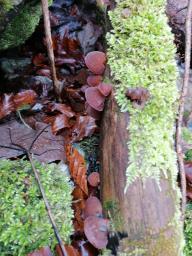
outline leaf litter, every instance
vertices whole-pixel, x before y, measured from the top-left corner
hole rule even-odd
[[[102,207],[99,197],[99,187],[100,179],[98,171],[98,157],[87,155],[76,143],[99,133],[99,122],[106,98],[111,92],[112,86],[102,82],[107,59],[102,46],[103,27],[98,22],[95,3],[88,1],[84,4],[71,0],[55,0],[50,9],[50,17],[57,75],[61,84],[61,102],[57,102],[54,95],[50,66],[45,47],[45,40],[42,36],[43,32],[41,24],[32,37],[25,45],[17,50],[12,59],[22,66],[6,71],[6,65],[3,71],[4,77],[0,97],[0,131],[1,135],[0,158],[17,159],[23,155],[21,148],[27,148],[32,144],[31,152],[35,158],[41,162],[48,163],[59,161],[66,162],[69,167],[69,172],[74,183],[73,200],[74,218],[73,222],[75,230],[71,245],[65,245],[68,255],[86,256],[98,255],[100,250],[107,246],[109,221],[104,219]],[[28,256],[52,256],[50,248],[45,246],[29,254]],[[56,248],[56,255],[62,255],[59,245]],[[9,56],[5,54],[2,61],[10,61]],[[27,59],[26,63],[19,61],[22,57]]]

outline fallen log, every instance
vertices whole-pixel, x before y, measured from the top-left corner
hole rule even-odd
[[[127,237],[121,240],[117,255],[161,256],[178,256],[182,255],[182,231],[180,221],[177,216],[178,212],[178,203],[176,191],[173,188],[170,180],[162,176],[160,181],[161,191],[156,181],[152,178],[148,178],[144,184],[141,178],[137,178],[135,182],[129,186],[125,194],[126,178],[125,172],[128,162],[128,152],[127,141],[129,141],[129,133],[127,127],[130,118],[128,113],[121,113],[113,95],[107,102],[103,118],[102,126],[101,150],[101,182],[101,196],[106,215],[111,219],[113,228],[116,233],[126,233]]]

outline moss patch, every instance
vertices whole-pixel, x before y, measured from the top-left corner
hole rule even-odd
[[[31,35],[34,31],[39,22],[41,15],[42,11],[41,8],[41,4],[42,3],[38,2],[36,4],[32,3],[33,4],[27,3],[22,9],[19,13],[7,26],[5,30],[2,34],[0,38],[0,50],[4,50],[8,48],[15,47],[25,42]],[[51,4],[53,0],[49,0],[50,5]]]
[[[175,48],[173,42],[173,37],[170,28],[167,24],[167,19],[165,13],[166,0],[137,0],[133,2],[132,0],[122,0],[117,2],[117,7],[109,14],[113,29],[107,36],[108,46],[108,60],[114,80],[117,101],[120,106],[122,111],[129,111],[131,115],[131,121],[129,126],[130,140],[128,144],[129,150],[129,163],[127,171],[127,186],[141,176],[144,180],[148,177],[153,177],[159,182],[162,171],[167,177],[167,172],[171,173],[173,184],[175,187],[177,174],[176,155],[173,146],[174,125],[177,109],[177,103],[178,93],[176,85],[176,78],[177,74],[175,57]],[[148,89],[151,95],[151,99],[143,110],[135,109],[125,97],[125,92],[128,87],[143,87]],[[130,16],[125,18],[122,13],[125,8],[129,8],[130,12]]]
[[[16,161],[1,160],[0,163],[0,240],[0,256],[24,256],[28,253],[42,246],[48,245],[53,248],[57,242],[42,199],[29,162],[24,160]],[[48,165],[43,165],[39,163],[36,163],[36,167],[39,171],[40,178],[51,206],[60,235],[65,242],[69,242],[69,237],[72,233],[73,229],[72,220],[73,216],[73,212],[71,208],[72,196],[71,197],[72,188],[69,182],[69,178],[62,172],[58,166],[54,164]]]

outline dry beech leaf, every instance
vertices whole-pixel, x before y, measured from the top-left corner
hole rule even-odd
[[[57,160],[64,160],[65,156],[64,141],[63,137],[58,135],[58,136],[53,135],[51,131],[51,127],[47,127],[38,138],[35,143],[31,151],[33,154],[35,159],[39,160],[41,162],[48,163],[53,162]],[[21,124],[14,120],[1,125],[0,128],[1,140],[0,144],[4,146],[12,147],[17,148],[17,147],[13,146],[10,139],[10,135],[11,132],[12,141],[20,145],[25,148],[29,147],[36,136],[40,132],[45,128],[46,124],[39,122],[35,122],[35,130],[27,128],[25,125]],[[18,148],[18,150],[11,149],[7,150],[7,148],[0,147],[0,158],[10,158],[19,156],[24,153]]]
[[[88,216],[90,217],[87,217],[84,223],[84,231],[86,236],[88,240],[95,248],[99,249],[103,249],[107,246],[108,240],[108,232],[109,220],[92,216]]]
[[[71,107],[65,104],[57,103],[56,103],[51,107],[51,111],[58,111],[63,114],[64,114],[68,117],[71,118],[75,116],[75,114],[72,110]]]
[[[97,127],[96,123],[94,118],[90,116],[78,116],[76,120],[75,125],[74,124],[72,133],[73,141],[79,141],[86,137],[92,136],[95,131]]]
[[[85,58],[85,63],[89,70],[95,74],[98,75],[102,75],[105,69],[106,59],[106,54],[102,52],[98,51],[93,51],[88,53]]]
[[[53,254],[52,254],[50,249],[47,245],[47,247],[40,248],[40,249],[28,254],[27,256],[53,256]]]
[[[85,204],[84,213],[84,219],[85,219],[90,216],[94,216],[101,217],[102,215],[102,206],[100,201],[97,197],[91,196],[86,200]]]
[[[35,102],[37,95],[33,90],[27,90],[17,93],[16,95],[10,94],[3,94],[0,99],[0,119],[10,114],[10,113],[15,111],[23,106],[30,104],[32,104]]]
[[[34,103],[37,97],[37,94],[32,90],[28,90],[20,92],[15,95],[13,100],[14,102],[15,108],[17,109],[25,105],[32,104]]]
[[[39,53],[38,54],[34,56],[32,61],[34,65],[38,67],[42,67],[45,66],[46,60],[47,60],[45,56],[43,55],[45,54]]]
[[[87,179],[87,174],[86,176],[87,169],[85,160],[83,155],[74,147],[73,148],[70,144],[66,146],[66,155],[69,167],[70,172],[72,177],[75,182],[83,191],[86,195],[88,194]]]
[[[15,111],[15,108],[13,100],[13,94],[4,94],[0,99],[0,119],[8,115],[12,112]]]
[[[90,87],[85,90],[85,97],[88,104],[94,109],[98,111],[103,111],[104,108],[105,96],[102,95],[99,91],[97,87]]]
[[[69,256],[80,256],[80,254],[76,248],[75,248],[71,245],[65,245],[65,250],[66,248],[67,254]],[[59,245],[56,245],[56,255],[59,256],[63,256],[63,254]]]
[[[69,128],[70,126],[69,122],[69,118],[64,114],[60,114],[56,116],[53,122],[52,127],[52,131],[55,136],[60,130],[61,130],[65,128]]]
[[[93,187],[97,187],[99,185],[100,181],[100,176],[98,172],[92,172],[88,177],[88,181],[91,186]]]

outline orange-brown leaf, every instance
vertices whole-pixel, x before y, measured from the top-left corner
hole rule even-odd
[[[1,97],[0,102],[0,119],[8,115],[15,110],[15,108],[13,100],[13,94],[5,94]]]
[[[37,97],[37,94],[32,90],[28,90],[20,92],[15,95],[13,100],[14,102],[15,108],[17,109],[25,105],[32,104],[34,103]]]
[[[75,148],[70,145],[67,145],[66,150],[67,160],[68,162],[71,175],[76,184],[80,185],[79,186],[87,196],[88,193],[87,180],[87,178],[86,171],[87,173],[86,163],[83,155]]]

